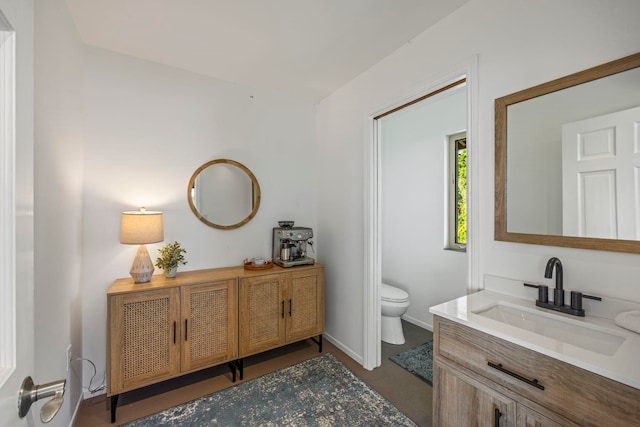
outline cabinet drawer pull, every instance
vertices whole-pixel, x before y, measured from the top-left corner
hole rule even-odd
[[[285,311],[284,305],[285,303],[283,299],[281,302],[281,318],[284,319]]]
[[[289,299],[289,315],[291,318],[292,314],[292,299]]]
[[[495,427],[499,427],[500,425],[500,418],[502,415],[498,407],[495,407],[494,410],[494,425]]]
[[[184,337],[185,341],[189,340],[186,338],[188,337],[187,330],[187,324],[188,320],[186,318],[185,321],[185,333]]]
[[[502,364],[496,364],[489,361],[488,364],[490,367],[500,371],[517,379],[537,388],[541,390],[545,390],[545,387],[539,383],[537,379],[529,379],[507,369],[502,366]]]
[[[174,321],[173,324],[173,343],[176,344],[176,323],[178,322]]]

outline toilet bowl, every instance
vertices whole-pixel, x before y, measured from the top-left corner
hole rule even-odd
[[[382,283],[381,286],[381,338],[384,342],[397,345],[406,343],[401,322],[401,317],[407,310],[410,304],[408,293],[398,288]]]

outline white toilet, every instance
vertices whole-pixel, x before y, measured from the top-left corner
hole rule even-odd
[[[409,306],[409,294],[403,290],[383,283],[381,283],[381,338],[384,342],[397,345],[404,344],[405,340],[401,321],[401,317],[407,310]]]

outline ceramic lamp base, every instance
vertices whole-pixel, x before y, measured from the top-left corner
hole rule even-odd
[[[130,273],[136,283],[145,283],[150,281],[154,271],[154,266],[145,245],[140,245],[138,249],[130,270]]]

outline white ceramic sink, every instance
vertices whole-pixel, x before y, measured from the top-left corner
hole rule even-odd
[[[626,338],[613,332],[597,326],[584,323],[557,315],[500,303],[473,312],[476,314],[494,320],[575,346],[604,355],[611,356],[618,350]]]

